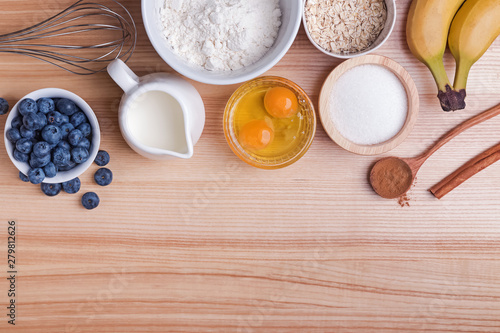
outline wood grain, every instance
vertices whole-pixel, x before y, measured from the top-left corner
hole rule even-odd
[[[96,112],[102,127],[102,148],[110,152],[114,183],[103,189],[91,181],[96,165],[82,176],[83,191],[97,191],[102,205],[95,211],[82,210],[78,195],[43,196],[38,188],[19,182],[16,170],[3,152],[0,158],[0,250],[4,259],[0,273],[0,301],[5,312],[7,297],[6,263],[7,221],[14,218],[18,224],[17,326],[8,326],[5,314],[0,322],[0,332],[367,332],[499,332],[500,324],[500,165],[493,165],[439,201],[426,190],[474,156],[499,142],[500,118],[493,118],[460,135],[433,155],[421,169],[411,193],[410,207],[401,208],[395,200],[384,200],[372,191],[367,179],[370,166],[379,158],[350,154],[331,141],[320,125],[310,151],[296,164],[277,171],[254,169],[236,158],[224,140],[222,122],[224,106],[237,85],[218,87],[195,83],[207,107],[206,127],[192,159],[187,161],[151,162],[134,153],[125,143],[118,129],[117,112],[121,91],[105,73],[80,78],[26,58],[0,55],[0,93],[12,104],[28,92],[45,87],[67,88],[86,99]],[[453,127],[500,102],[500,41],[496,41],[470,73],[467,110],[449,114],[441,111],[430,72],[410,55],[405,40],[404,27],[410,0],[397,0],[397,26],[386,44],[376,52],[403,64],[415,81],[420,94],[420,116],[408,139],[389,154],[397,156],[416,156]],[[340,61],[323,54],[311,45],[302,29],[288,54],[267,74],[283,76],[301,85],[316,104],[323,81]],[[0,31],[8,31],[32,24],[72,1],[1,0]],[[145,34],[138,0],[123,0],[137,21],[139,30],[138,48],[128,65],[139,75],[160,71],[173,72],[154,51]],[[444,60],[451,75],[455,64],[448,52]]]
[[[319,100],[319,111],[321,122],[326,132],[333,141],[346,150],[356,154],[365,155],[379,155],[390,151],[402,143],[412,131],[418,117],[419,105],[419,97],[417,88],[413,80],[409,74],[401,65],[389,58],[378,55],[367,55],[361,57],[353,58],[343,63],[335,68],[326,79],[321,89]],[[402,128],[394,137],[384,142],[373,145],[363,145],[353,142],[346,138],[339,132],[331,115],[331,95],[336,83],[341,76],[351,69],[358,66],[368,64],[381,66],[389,70],[397,76],[406,91],[408,101],[407,106],[407,116]]]

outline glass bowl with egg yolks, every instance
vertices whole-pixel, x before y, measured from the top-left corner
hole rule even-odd
[[[254,79],[244,84],[235,91],[226,105],[223,123],[226,140],[234,153],[243,161],[255,167],[266,169],[276,169],[288,166],[299,160],[308,150],[313,140],[316,129],[316,117],[313,105],[306,93],[296,84],[284,78],[267,76]]]

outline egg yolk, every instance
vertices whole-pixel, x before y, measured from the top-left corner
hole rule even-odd
[[[296,95],[289,89],[282,87],[275,87],[268,90],[264,98],[264,105],[268,113],[273,116],[277,118],[287,118],[292,116],[296,114],[298,110],[298,101]]]
[[[274,139],[274,131],[270,125],[264,120],[253,120],[244,125],[241,129],[239,135],[239,141],[241,145],[245,148],[258,150],[266,148]]]

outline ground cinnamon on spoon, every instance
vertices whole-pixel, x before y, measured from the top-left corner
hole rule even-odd
[[[378,166],[375,171],[371,176],[371,182],[372,186],[381,197],[388,198],[396,198],[404,194],[411,185],[412,179],[412,172],[408,165],[403,161],[397,158],[387,158],[377,162]]]

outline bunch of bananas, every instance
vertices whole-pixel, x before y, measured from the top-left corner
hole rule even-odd
[[[408,16],[407,27],[407,41],[410,49],[414,56],[426,65],[430,70],[436,82],[439,91],[438,95],[443,111],[453,111],[465,108],[466,85],[469,72],[474,63],[480,59],[500,33],[500,0],[413,0]],[[456,70],[454,83],[452,87],[443,64],[443,57],[447,44],[456,61]]]

